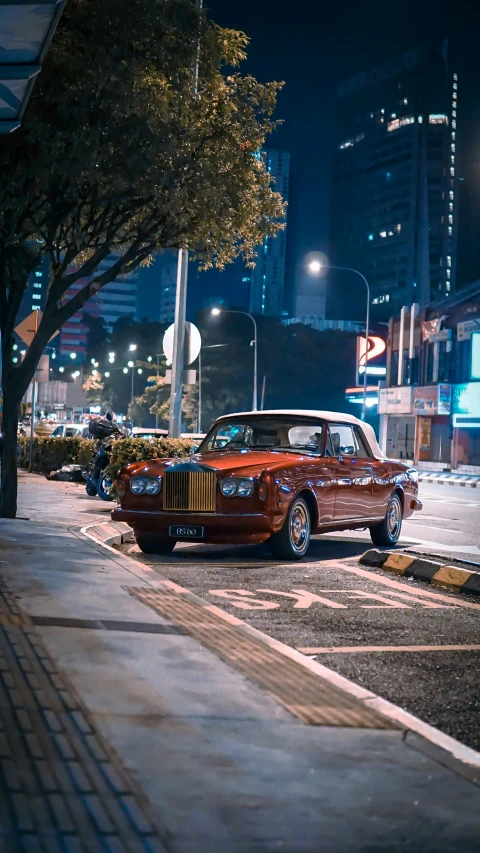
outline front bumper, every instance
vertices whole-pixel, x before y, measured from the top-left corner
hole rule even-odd
[[[420,499],[416,498],[415,498],[410,501],[410,508],[415,511],[419,511],[423,509],[423,503]]]
[[[200,540],[189,540],[215,544],[243,544],[263,542],[280,529],[284,519],[282,514],[256,513],[233,514],[188,512],[148,512],[124,509],[118,507],[112,511],[112,520],[125,522],[131,526],[135,533],[152,533],[169,537],[169,526],[174,525],[181,525],[200,526],[204,528],[204,537]]]

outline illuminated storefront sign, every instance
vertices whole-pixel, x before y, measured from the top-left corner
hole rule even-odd
[[[415,388],[413,392],[413,410],[416,415],[449,415],[451,411],[451,385],[439,384],[438,385],[421,387]]]
[[[471,339],[471,379],[477,380],[480,379],[480,331],[477,331],[472,334]]]
[[[453,386],[453,396],[452,411],[454,415],[469,415],[480,419],[480,382],[471,382],[464,384]]]
[[[378,336],[368,336],[368,350],[366,353],[365,337],[357,337],[357,372],[356,381],[357,385],[361,384],[360,379],[364,375],[366,369],[367,377],[386,377],[386,342]]]
[[[410,414],[412,410],[412,386],[402,386],[404,387],[384,388],[380,389],[379,396],[379,414],[390,414],[394,415],[401,414]]]
[[[457,323],[457,337],[458,341],[464,341],[469,340],[474,332],[480,331],[480,318],[475,319],[471,319]]]

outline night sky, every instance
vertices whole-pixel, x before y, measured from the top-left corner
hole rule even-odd
[[[285,80],[285,87],[279,99],[277,116],[285,122],[269,139],[270,145],[290,151],[292,156],[292,201],[289,213],[292,249],[291,263],[293,270],[307,252],[314,250],[326,251],[328,247],[329,213],[333,142],[334,98],[336,84],[351,75],[385,61],[404,51],[431,40],[450,39],[451,71],[459,73],[459,105],[458,138],[459,169],[480,158],[480,86],[479,37],[474,3],[458,0],[449,3],[421,0],[391,3],[372,0],[322,3],[315,0],[288,2],[284,0],[204,0],[209,16],[220,25],[244,30],[250,38],[249,57],[242,67],[263,82],[270,80]],[[200,276],[190,291],[190,308],[197,308],[206,297],[222,294],[231,299],[231,273]]]

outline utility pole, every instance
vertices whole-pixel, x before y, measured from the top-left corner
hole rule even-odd
[[[183,384],[184,354],[186,310],[187,296],[188,266],[188,249],[182,248],[178,250],[174,330],[173,352],[171,382],[171,392],[169,414],[169,436],[179,438],[181,431]],[[193,71],[193,95],[197,96],[198,88],[199,60],[200,43],[198,43]],[[203,0],[195,0],[196,8],[199,13],[203,5]]]

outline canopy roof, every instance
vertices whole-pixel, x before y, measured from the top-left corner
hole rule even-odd
[[[62,0],[0,0],[0,133],[9,133],[19,127],[37,75],[41,70],[43,61],[66,1]]]

